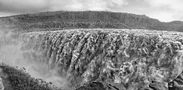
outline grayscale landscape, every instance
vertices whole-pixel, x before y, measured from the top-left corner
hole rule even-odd
[[[183,90],[183,20],[164,21],[153,18],[147,15],[129,13],[125,12],[118,12],[102,10],[101,11],[89,10],[63,11],[65,10],[56,11],[41,11],[32,13],[23,13],[0,17],[0,90]],[[1,6],[1,0],[0,1]]]

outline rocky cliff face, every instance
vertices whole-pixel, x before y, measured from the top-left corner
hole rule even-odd
[[[26,71],[25,73],[25,68],[21,68],[13,67],[3,64],[1,64],[0,69],[1,70],[0,73],[1,80],[0,83],[0,90],[61,90],[57,88],[50,83],[44,81],[40,79],[38,79],[31,77]]]
[[[25,33],[21,35],[21,40],[23,43],[21,49],[25,58],[29,60],[33,60],[39,63],[45,63],[52,70],[56,70],[56,72],[59,76],[63,77],[68,81],[67,85],[73,89],[80,90],[168,90],[168,89],[172,90],[176,89],[181,90],[182,88],[183,52],[182,42],[183,44],[183,33],[173,32],[165,32],[141,30],[107,29],[92,29],[94,30],[86,29],[81,30],[71,30],[40,32],[35,32]],[[90,89],[93,87],[100,87],[100,89]]]

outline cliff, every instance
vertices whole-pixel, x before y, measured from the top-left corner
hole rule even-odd
[[[7,64],[8,65],[0,64],[0,87],[2,86],[6,90],[19,90],[23,89],[28,90],[92,90],[183,90],[183,71],[183,64],[182,60],[183,50],[182,43],[183,45],[183,33],[180,32],[183,30],[183,24],[181,21],[165,22],[161,22],[158,20],[142,15],[138,15],[127,13],[88,11],[78,12],[57,11],[59,12],[45,12],[33,14],[19,15],[7,17],[0,17],[0,62]],[[16,66],[23,68],[23,66],[25,70],[18,69]],[[172,32],[174,31],[181,31],[179,32]],[[161,31],[166,30],[168,31]]]
[[[0,67],[1,85],[0,83],[1,87],[0,90],[59,90],[50,83],[44,81],[40,79],[36,79],[36,78],[30,76],[25,70],[25,68],[21,68],[21,69],[16,67],[12,67],[4,64],[1,64]]]
[[[46,63],[50,69],[55,69],[58,74],[62,77],[66,78],[68,82],[68,86],[78,90],[85,90],[90,87],[100,87],[100,89],[94,89],[97,90],[174,90],[178,88],[182,90],[182,74],[183,66],[182,57],[183,53],[182,49],[183,39],[183,33],[177,32],[153,31],[134,29],[131,30],[123,29],[76,29],[70,30],[53,31],[24,33],[20,36],[20,40],[23,41],[21,50],[25,51],[24,58],[38,62]]]

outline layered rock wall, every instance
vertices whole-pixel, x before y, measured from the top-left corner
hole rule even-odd
[[[21,49],[25,52],[23,57],[39,62],[43,62],[47,64],[52,69],[57,69],[59,74],[66,77],[72,86],[76,88],[91,82],[97,81],[101,82],[106,85],[106,88],[112,87],[119,88],[123,90],[168,90],[169,87],[176,88],[181,87],[181,83],[177,81],[177,78],[182,81],[181,75],[183,68],[183,49],[182,45],[183,41],[183,33],[173,32],[165,32],[141,30],[107,29],[82,29],[78,30],[69,30],[45,32],[37,32],[25,33],[21,36],[21,40],[23,40],[23,46]]]

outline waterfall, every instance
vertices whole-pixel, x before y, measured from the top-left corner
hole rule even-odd
[[[16,44],[9,44],[1,47],[1,57],[6,56],[5,61],[4,62],[10,64],[10,59],[15,61],[11,61],[14,65],[22,66],[28,69],[27,70],[33,77],[40,78],[49,82],[51,82],[58,87],[66,87],[64,88],[72,87],[72,88],[80,86],[90,82],[98,81],[111,83],[115,84],[119,84],[128,90],[134,90],[137,88],[150,88],[152,83],[157,83],[167,88],[167,84],[177,78],[182,72],[182,57],[183,53],[182,49],[182,38],[181,40],[182,33],[179,34],[171,32],[164,32],[141,30],[136,30],[114,29],[75,29],[73,30],[49,31],[22,33],[15,40]]]

